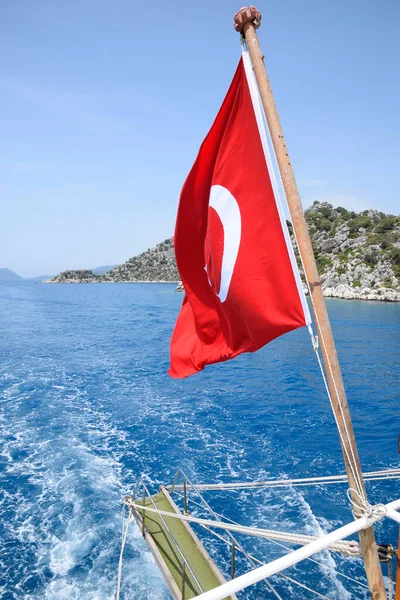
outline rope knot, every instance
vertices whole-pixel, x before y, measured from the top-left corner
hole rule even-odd
[[[376,522],[381,521],[385,516],[387,511],[386,510],[386,506],[383,504],[379,503],[371,507],[371,510],[369,515],[368,516],[368,521],[370,525],[371,525]]]
[[[347,489],[347,495],[350,502],[353,506],[353,514],[355,518],[366,517],[368,522],[368,526],[383,519],[386,514],[386,508],[384,504],[377,504],[372,506],[368,501],[365,496],[361,494],[352,488]],[[357,497],[357,502],[352,498]]]

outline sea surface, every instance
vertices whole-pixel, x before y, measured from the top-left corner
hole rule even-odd
[[[171,483],[179,467],[195,482],[238,481],[282,477],[303,477],[343,473],[343,466],[336,428],[306,329],[285,335],[260,351],[211,368],[184,381],[169,379],[169,340],[182,299],[171,284],[120,284],[52,285],[23,282],[0,285],[0,599],[105,600],[115,597],[122,524],[121,511],[124,496],[132,491],[140,475],[154,492],[160,483]],[[399,383],[400,305],[357,301],[329,300],[328,304],[364,471],[400,465],[396,442],[400,431]],[[344,484],[315,488],[303,487],[264,491],[206,492],[205,497],[216,511],[243,524],[318,535],[352,520]],[[362,562],[324,553],[315,557],[319,564],[307,561],[285,573],[331,599],[367,598]],[[121,599],[129,600],[168,600],[169,593],[135,524],[131,524],[124,556]],[[368,482],[370,502],[388,501],[400,497],[400,481]],[[281,598],[301,600],[318,597],[278,575],[269,580]],[[286,551],[270,541],[240,538],[247,550],[262,560],[271,560]],[[228,577],[230,570],[230,548],[206,534],[205,545]],[[237,596],[242,599],[273,599],[277,596],[262,582]],[[385,522],[377,526],[378,541],[397,544],[397,526]],[[191,513],[203,515],[193,494],[188,495]],[[237,575],[251,568],[243,559],[237,558]],[[332,568],[354,579],[346,579]]]

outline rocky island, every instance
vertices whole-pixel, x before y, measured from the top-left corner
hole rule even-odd
[[[70,270],[64,271],[55,277],[44,283],[103,283],[112,282],[116,283],[125,282],[178,282],[180,278],[176,265],[174,253],[173,239],[169,238],[152,248],[132,258],[102,275],[96,274],[90,270]]]
[[[324,296],[337,298],[394,301],[400,301],[400,217],[372,210],[356,213],[341,207],[335,208],[327,203],[314,202],[305,212],[323,288]]]
[[[44,283],[95,283],[103,281],[103,276],[97,275],[91,270],[67,270],[62,272],[58,275],[48,280],[45,280]]]
[[[334,208],[330,203],[321,203],[316,201],[305,212],[325,296],[339,298],[390,301],[400,301],[400,217],[386,214],[375,210],[368,210],[358,213],[340,207]],[[46,282],[53,283],[96,283],[119,282],[179,282],[179,277],[174,256],[173,239],[169,238],[163,242],[107,272],[103,275],[98,275],[89,270],[65,271]],[[288,222],[289,230],[292,235],[292,225]]]

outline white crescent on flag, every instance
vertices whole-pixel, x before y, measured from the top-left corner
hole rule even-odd
[[[227,297],[239,249],[241,237],[241,219],[240,210],[237,201],[228,189],[219,185],[213,185],[210,192],[209,207],[213,208],[217,213],[223,226],[224,234],[224,241],[220,283],[220,289],[218,295],[221,302],[225,301]]]

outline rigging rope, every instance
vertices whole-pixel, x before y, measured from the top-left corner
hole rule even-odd
[[[371,519],[373,512],[378,513],[385,515],[386,513],[386,508],[384,504],[377,504],[373,507],[363,496],[359,495],[357,491],[351,488],[347,489],[347,495],[350,502],[353,506],[353,513],[356,518],[366,516]],[[355,497],[358,501],[354,500]]]
[[[336,380],[329,360],[327,363],[337,402],[343,422],[344,429],[347,440],[344,440],[337,415],[335,413],[330,391],[326,381],[326,376],[322,366],[318,351],[318,338],[314,335],[311,324],[309,330],[313,347],[315,351],[336,423],[344,452],[358,492],[360,496],[365,496],[364,488],[359,473],[358,464],[355,457],[353,444],[348,429],[341,401],[341,398],[337,388]],[[253,78],[249,78],[249,85],[255,89],[258,102],[257,109],[261,112],[262,122],[259,128],[262,143],[266,160],[269,168],[272,184],[278,204],[281,204],[281,197],[277,183],[276,178],[275,170],[272,166],[271,154],[270,149],[271,148],[275,160],[275,164],[278,165],[277,159],[274,146],[257,84],[255,80],[254,69],[252,69]],[[317,329],[321,338],[326,357],[328,355],[325,341],[316,310],[311,289],[307,277],[305,277],[311,303],[313,307]],[[293,232],[301,263],[305,275],[306,271],[295,229],[293,227]],[[287,199],[283,183],[282,177],[279,167],[277,169],[279,176],[284,198],[290,214],[290,210]],[[247,60],[248,54],[247,44],[243,41],[243,45],[246,50],[245,54]],[[268,145],[268,138],[270,142]]]
[[[347,475],[341,474],[342,475],[325,476],[306,478],[283,479],[259,481],[247,482],[237,482],[210,484],[193,484],[193,487],[197,490],[211,491],[216,490],[257,489],[266,488],[277,488],[293,486],[296,487],[312,485],[318,485],[339,484],[347,482]],[[400,468],[377,471],[367,472],[363,474],[365,481],[382,481],[388,479],[400,478]],[[175,485],[173,489],[182,490],[183,485]]]
[[[182,470],[180,471],[184,479],[195,492],[198,496],[204,508],[211,513],[216,520],[217,521],[221,522],[221,520],[201,494],[194,486],[192,482]],[[256,566],[254,561],[252,558],[244,548],[233,535],[229,530],[227,533],[232,542],[245,556],[251,565],[254,567]],[[264,579],[264,582],[271,591],[278,597],[279,597],[276,591],[270,582],[266,579]],[[225,541],[229,543],[228,540],[217,534],[209,529],[209,530]]]
[[[267,586],[273,593],[278,599],[279,600],[283,600],[283,599],[278,593],[272,585],[266,578],[264,581],[267,585]]]
[[[174,488],[175,486],[180,472],[181,474],[198,496],[202,504],[200,504],[191,498],[191,503],[201,508],[205,506],[207,510],[211,512],[215,519],[219,521],[223,518],[235,525],[239,524],[228,517],[225,517],[212,509],[211,507],[197,488],[190,480],[181,468],[176,475],[173,486]],[[368,589],[368,586],[357,580],[350,577],[345,574],[338,571],[327,565],[321,563],[314,558],[308,557],[308,560],[321,567],[329,570],[355,583]],[[262,562],[252,556],[241,546],[230,532],[227,532],[230,537],[235,543],[237,548],[244,553],[247,559],[254,565],[254,561],[261,563]],[[276,540],[270,539],[267,538],[269,542],[282,548],[288,551],[292,551],[289,547]],[[293,582],[320,597],[325,598],[317,592],[295,580]],[[225,538],[220,535],[215,531],[205,526],[202,527],[206,529],[213,535],[226,542]],[[290,580],[291,578],[281,572],[280,576],[288,578]],[[176,492],[180,498],[184,498],[184,496],[178,492]]]
[[[325,600],[330,600],[327,597],[322,595],[318,592],[308,587],[304,584],[287,575],[280,572],[279,576],[289,580],[290,581],[295,584]],[[207,526],[203,526],[207,531],[231,547],[232,543],[227,540],[219,534],[208,527]],[[266,564],[252,555],[251,555],[246,552],[245,554],[248,558],[257,563],[261,565]],[[245,552],[241,547],[237,547],[238,551]],[[202,506],[197,503],[194,503],[200,506]]]
[[[367,501],[363,485],[358,470],[358,466],[354,454],[353,445],[348,430],[340,398],[331,366],[329,361],[327,361],[331,375],[336,397],[342,418],[343,423],[347,437],[347,440],[351,451],[353,462],[350,459],[349,455],[339,424],[334,408],[332,399],[329,387],[319,352],[318,337],[314,335],[311,324],[309,327],[309,332],[323,381],[336,423],[343,449],[346,455],[350,470],[351,470],[357,490],[358,495],[363,498],[365,502]],[[325,342],[316,311],[314,309],[314,313],[320,335],[324,346],[325,354],[327,354]],[[309,285],[307,280],[307,285],[309,289],[309,295],[314,308],[314,303]]]
[[[323,568],[331,571],[336,574],[341,576],[346,579],[353,582],[362,587],[369,589],[367,585],[361,581],[351,577],[344,573],[333,568],[326,564],[324,564],[311,557],[307,557],[305,560],[312,562]],[[291,551],[291,548],[280,542],[276,540],[270,539],[269,540],[271,543],[280,547],[288,551]],[[239,524],[230,518],[220,514],[221,513],[215,513],[219,518],[223,518],[233,524]],[[202,506],[192,499],[191,502],[197,506],[201,507]],[[183,495],[178,493],[177,491],[177,495],[183,498]],[[212,532],[217,536],[216,532]],[[218,536],[223,540],[222,536]],[[251,504],[255,504],[251,502]],[[279,574],[282,575],[282,573]]]
[[[116,596],[116,600],[119,600],[120,596],[122,571],[123,556],[127,538],[130,523],[132,516],[132,512],[130,509],[128,512],[128,516],[126,520],[126,525],[124,520],[125,512],[125,507],[126,503],[124,501],[122,512],[122,541],[120,554],[119,561],[118,572],[117,585]]]
[[[184,515],[177,513],[173,513],[156,508],[151,508],[134,502],[131,498],[127,497],[126,504],[137,511],[147,511],[184,521],[192,522],[197,524],[235,532],[262,538],[280,540],[299,545],[306,545],[318,539],[318,536],[311,536],[303,534],[296,534],[240,525],[232,524],[220,521],[216,521],[194,517],[190,515]],[[360,556],[360,550],[358,542],[350,540],[341,540],[331,545],[330,549],[341,553],[347,556]]]

